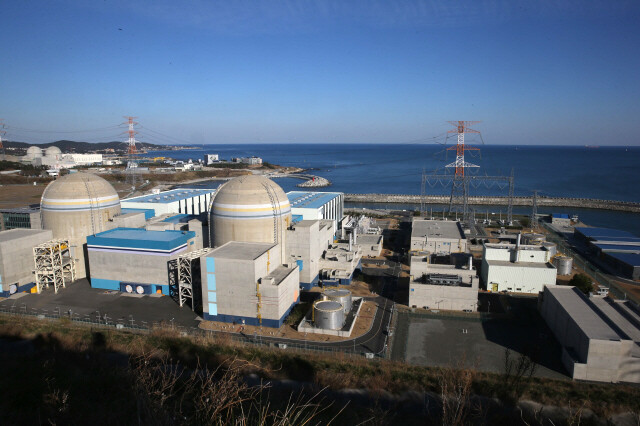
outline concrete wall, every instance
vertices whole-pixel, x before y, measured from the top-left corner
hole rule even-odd
[[[577,322],[582,320],[573,318],[551,292],[546,291],[541,295],[540,313],[558,341],[563,347],[562,363],[574,379],[608,382],[628,381],[637,383],[640,379],[640,358],[632,357],[633,341],[624,339],[612,340],[589,338]],[[585,300],[584,309],[591,309]]]
[[[489,291],[505,291],[527,293],[537,293],[543,290],[545,286],[556,286],[557,269],[549,267],[527,266],[520,263],[515,263],[507,265],[499,265],[491,264],[483,260],[481,276]]]
[[[583,198],[549,197],[537,196],[537,206],[574,207],[622,211],[636,212],[640,212],[640,203],[621,201]],[[397,194],[345,194],[345,201],[350,202],[375,203],[388,203],[419,204],[424,201],[428,204],[448,204],[450,197],[446,196],[428,195],[424,198],[419,195]],[[508,205],[508,197],[492,196],[493,197],[481,196],[471,196],[469,199],[469,205]],[[513,205],[518,206],[532,206],[532,197],[513,197]]]
[[[412,256],[411,260],[409,297],[408,305],[420,308],[451,310],[468,310],[477,311],[479,281],[476,270],[457,268],[453,265],[431,264],[427,262],[429,256]],[[461,276],[464,286],[451,286],[427,284],[421,281],[423,274],[449,274]]]
[[[293,261],[302,260],[302,269],[300,272],[300,284],[305,288],[317,285],[320,263],[320,257],[328,245],[327,241],[322,241],[320,234],[320,222],[316,220],[312,221],[308,220],[304,220],[299,223],[295,224],[287,230],[286,241],[286,261]]]
[[[50,240],[54,237],[51,230],[14,229],[0,232],[0,294],[7,296],[13,283],[19,287],[34,282],[34,276],[32,272],[35,268],[33,252],[33,247]]]
[[[299,299],[299,274],[297,265],[285,266],[280,265],[280,247],[274,246],[254,259],[218,257],[215,250],[201,257],[201,271],[204,319],[216,321],[244,323],[251,325],[259,325],[258,310],[262,318],[262,325],[272,327],[280,327],[293,306]],[[275,284],[270,284],[268,279],[273,276],[283,277]],[[258,298],[258,290],[262,297]]]
[[[137,213],[132,213],[122,214],[113,218],[113,227],[134,228],[141,228],[145,226],[146,221],[145,217],[145,213],[141,212]]]

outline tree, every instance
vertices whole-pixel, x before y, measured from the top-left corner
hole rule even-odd
[[[581,273],[577,273],[579,274],[574,275],[572,279],[570,280],[568,284],[576,287],[585,294],[589,294],[589,292],[593,291],[593,285],[590,277]]]

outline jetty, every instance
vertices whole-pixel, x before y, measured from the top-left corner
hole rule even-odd
[[[585,198],[551,197],[537,195],[537,206],[585,208],[639,213],[640,211],[640,203],[611,200]],[[420,204],[423,202],[427,204],[449,204],[450,197],[446,195],[427,195],[423,198],[421,195],[399,194],[345,194],[344,202],[365,203],[385,203],[408,204]],[[469,196],[469,205],[490,205],[495,206],[508,205],[509,197],[505,196]],[[529,197],[513,196],[513,206],[532,206],[533,202],[533,197]]]

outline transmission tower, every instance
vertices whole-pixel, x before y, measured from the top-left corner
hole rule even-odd
[[[538,226],[537,205],[537,201],[538,191],[534,189],[533,193],[532,202],[532,210],[530,220],[530,225],[532,229]]]
[[[509,182],[509,196],[508,194],[509,199],[507,211],[507,218],[506,222],[510,227],[513,223],[513,208],[514,186],[514,170],[512,167]]]
[[[123,117],[129,120],[124,124],[128,124],[128,135],[127,162],[127,166],[125,171],[127,175],[127,182],[130,183],[132,189],[135,189],[137,181],[137,170],[138,164],[136,163],[136,159],[135,155],[139,152],[136,147],[136,142],[135,136],[138,132],[135,130],[134,126],[139,124],[133,120],[138,117],[128,116]]]
[[[455,168],[454,180],[452,184],[449,208],[450,213],[456,205],[458,211],[462,206],[463,220],[469,220],[468,203],[468,183],[466,179],[465,172],[465,168],[476,168],[480,166],[465,162],[465,151],[470,150],[480,150],[477,148],[465,145],[464,137],[465,133],[475,133],[479,134],[480,132],[470,128],[471,125],[479,123],[479,121],[450,121],[448,122],[457,128],[447,133],[457,133],[457,145],[446,149],[456,151],[456,161],[445,166],[449,168]]]
[[[2,138],[6,133],[6,131],[4,131],[5,126],[4,122],[3,124],[4,119],[0,119],[0,148],[2,157],[1,158],[2,161],[6,160],[5,152],[5,148],[3,144]]]

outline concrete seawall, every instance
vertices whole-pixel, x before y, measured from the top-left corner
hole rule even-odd
[[[539,196],[537,199],[538,206],[568,207],[598,209],[631,212],[640,212],[640,203],[598,199],[578,198],[545,197]],[[395,194],[345,194],[344,202],[373,203],[421,204],[421,195]],[[508,205],[508,197],[500,196],[471,196],[469,199],[469,205]],[[426,204],[449,204],[449,196],[445,196],[427,195],[425,199]],[[513,197],[513,206],[532,206],[532,197]]]

